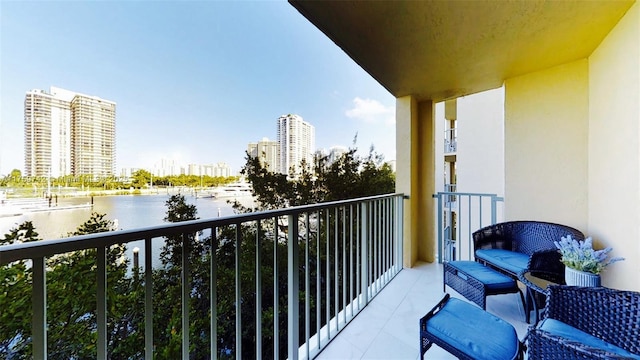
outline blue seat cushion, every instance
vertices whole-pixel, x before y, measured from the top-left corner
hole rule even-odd
[[[516,274],[528,268],[529,255],[522,253],[501,249],[480,249],[475,252],[476,257],[494,265],[497,267],[504,269],[514,274]]]
[[[513,289],[517,284],[513,279],[486,266],[474,261],[451,261],[448,265],[476,279],[485,285],[486,289],[494,290]],[[459,273],[458,276],[462,276]]]
[[[515,329],[507,322],[479,308],[459,299],[450,298],[441,310],[427,322],[426,328],[429,333],[475,359],[483,360],[514,359],[518,353],[519,341]]]
[[[612,353],[634,359],[640,359],[640,356],[632,353],[624,349],[604,341],[596,337],[560,321],[548,318],[542,321],[537,327],[538,328],[554,335],[559,336],[568,340],[575,341],[590,347],[597,348]]]

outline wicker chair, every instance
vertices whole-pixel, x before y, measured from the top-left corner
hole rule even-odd
[[[529,359],[640,359],[640,292],[615,290],[606,288],[573,287],[567,286],[550,286],[548,289],[547,304],[542,321],[534,327],[530,328],[526,338]]]
[[[559,241],[563,236],[571,235],[573,239],[584,240],[584,235],[578,230],[565,225],[538,221],[512,221],[491,225],[478,230],[472,234],[476,261],[492,267],[516,279],[518,274],[527,270],[543,270],[549,273],[558,273],[564,280],[564,266],[560,261],[561,257],[553,241]]]

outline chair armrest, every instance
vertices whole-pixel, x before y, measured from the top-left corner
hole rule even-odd
[[[440,311],[445,305],[451,296],[447,293],[446,293],[442,299],[425,315],[420,319],[420,330],[422,331],[426,331],[426,327],[427,321]]]
[[[558,275],[564,284],[564,279],[565,267],[561,260],[561,254],[555,249],[545,250],[537,251],[532,254],[529,259],[528,268],[530,271],[541,270],[547,273],[554,273]]]
[[[528,333],[526,340],[526,346],[528,350],[528,359],[599,359],[624,360],[633,358],[611,353],[601,349],[588,346],[579,342],[569,340],[559,336],[554,335],[539,329],[531,328]]]

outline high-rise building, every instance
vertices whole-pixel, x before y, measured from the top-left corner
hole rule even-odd
[[[315,151],[315,128],[310,124],[297,115],[288,114],[278,118],[277,122],[278,126],[277,139],[279,146],[279,154],[278,173],[289,174],[291,170],[295,175],[301,172],[300,164],[304,158],[309,166],[313,166],[313,154]]]
[[[116,104],[111,101],[58,88],[51,86],[49,94],[43,90],[31,90],[26,93],[24,105],[25,135],[25,176],[35,176],[92,175],[98,177],[115,175],[115,112]]]
[[[25,176],[49,176],[58,177],[71,173],[71,111],[69,101],[40,90],[32,90],[26,93],[24,104],[24,134],[25,138],[24,147]]]
[[[278,158],[279,150],[278,141],[269,140],[268,138],[264,138],[256,143],[249,143],[247,149],[249,156],[258,158],[262,166],[269,171],[274,172],[278,172]]]

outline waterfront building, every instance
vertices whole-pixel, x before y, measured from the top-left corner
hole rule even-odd
[[[24,156],[26,176],[50,176],[79,175],[112,176],[115,172],[115,102],[51,86],[49,93],[38,89],[27,91],[24,103],[24,132],[25,139]]]
[[[202,164],[189,164],[187,167],[187,175],[203,176],[218,177],[227,177],[231,176],[231,169],[229,165],[223,162],[220,162],[216,164],[200,165]]]
[[[277,139],[279,146],[279,157],[278,172],[285,174],[289,174],[291,169],[295,175],[301,172],[300,165],[303,158],[309,165],[313,164],[313,154],[315,150],[315,128],[309,123],[303,120],[303,118],[297,115],[288,114],[278,118],[277,123],[278,128],[277,135]]]
[[[178,164],[175,160],[171,159],[166,159],[161,159],[159,164],[154,165],[153,171],[151,171],[154,175],[159,177],[172,176],[177,176],[185,173],[185,169]]]
[[[278,171],[279,147],[278,141],[270,140],[266,137],[259,141],[248,144],[247,153],[252,157],[258,157],[261,165],[268,170],[274,172]]]
[[[214,177],[228,177],[232,176],[232,172],[231,168],[227,163],[223,162],[220,162],[214,165],[208,166],[206,174],[207,175]]]
[[[26,93],[24,104],[24,130],[25,142],[24,149],[25,171],[24,176],[45,176],[50,175],[56,177],[71,173],[71,128],[70,102],[53,95],[42,90],[31,90]]]

